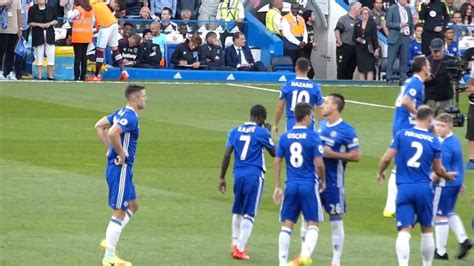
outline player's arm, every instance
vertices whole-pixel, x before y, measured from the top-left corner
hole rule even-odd
[[[322,110],[322,105],[318,105],[320,106],[316,106],[314,112],[316,115],[317,120],[320,121],[323,119]]]
[[[117,124],[115,124],[109,129],[107,134],[111,144],[117,154],[117,159],[115,160],[115,164],[118,165],[123,165],[125,162],[125,156],[121,141],[122,128]]]
[[[377,178],[377,182],[380,184],[385,178],[385,171],[388,167],[389,166],[391,161],[396,154],[397,152],[397,150],[392,148],[389,148],[386,152],[381,158],[379,162]]]
[[[221,171],[218,186],[218,188],[221,193],[225,193],[226,191],[226,183],[225,178],[226,172],[230,164],[231,155],[233,151],[233,148],[231,147],[227,147],[224,154],[221,165]]]
[[[342,160],[350,162],[357,162],[361,159],[361,154],[360,149],[353,150],[349,152],[339,152],[333,151],[330,147],[326,146],[324,148],[324,157],[330,158],[338,160]]]
[[[415,115],[416,113],[416,106],[414,102],[413,102],[409,96],[405,95],[404,95],[402,99],[402,104],[411,114]]]
[[[441,177],[449,181],[454,181],[457,173],[453,172],[447,172],[443,166],[440,158],[435,158],[433,161],[432,168],[435,174],[435,178],[439,179],[439,177]],[[439,181],[435,179],[434,181]]]
[[[272,133],[277,134],[278,134],[278,125],[281,119],[283,112],[284,107],[286,103],[286,100],[284,99],[280,99],[277,106],[275,113],[275,119],[273,127]]]
[[[111,123],[109,121],[107,117],[104,117],[102,118],[96,122],[95,127],[94,125],[97,134],[101,142],[102,142],[106,149],[108,149],[110,145],[110,142],[107,134],[107,130],[111,127]]]
[[[275,157],[274,162],[274,178],[275,188],[273,196],[273,200],[275,204],[280,204],[281,202],[282,196],[281,181],[280,174],[281,170],[281,166],[282,158],[278,157]]]
[[[316,172],[320,179],[320,192],[322,192],[325,190],[326,186],[325,169],[324,162],[322,158],[323,157],[315,157],[314,160],[315,167]]]

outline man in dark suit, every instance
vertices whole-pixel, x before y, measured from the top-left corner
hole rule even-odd
[[[238,32],[233,35],[233,45],[226,48],[225,51],[225,60],[226,66],[232,67],[242,71],[265,71],[265,65],[259,61],[255,62],[250,50],[246,45],[246,39],[244,33]]]
[[[393,66],[397,57],[399,57],[399,77],[401,85],[406,78],[407,80],[408,64],[407,60],[410,38],[413,32],[413,18],[410,9],[406,6],[407,0],[399,0],[397,4],[391,5],[387,13],[387,19],[386,24],[389,31],[388,40],[388,50],[387,73],[387,83],[392,84],[394,79],[393,70]]]

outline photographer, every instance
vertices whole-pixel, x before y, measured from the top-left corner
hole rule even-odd
[[[439,38],[436,38],[431,41],[430,45],[431,55],[426,58],[430,62],[431,70],[431,76],[425,81],[425,103],[435,111],[435,115],[445,112],[446,108],[451,106],[453,95],[453,91],[451,83],[451,78],[448,73],[445,62],[454,59],[454,57],[445,54],[445,49],[443,40]]]
[[[470,75],[470,79],[467,84],[466,88],[466,92],[469,96],[469,107],[467,125],[466,138],[468,141],[468,161],[466,164],[466,170],[474,170],[474,69],[473,71],[474,65],[474,48],[470,48],[465,52],[463,57],[466,62],[469,62],[469,69],[471,70]]]

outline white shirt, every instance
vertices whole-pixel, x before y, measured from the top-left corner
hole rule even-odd
[[[295,37],[291,31],[291,29],[290,25],[287,20],[282,20],[281,22],[281,26],[282,34],[289,42],[295,44],[295,45],[299,45],[300,43],[300,41]],[[308,41],[308,39],[306,25],[305,25],[304,29],[303,38],[303,42],[307,43]]]
[[[240,49],[241,57],[241,61],[237,64],[237,68],[238,68],[242,65],[244,65],[249,64],[245,57],[244,52],[241,46],[240,48],[239,48],[234,45],[235,46],[233,46],[236,51],[238,57],[239,53],[239,49]]]

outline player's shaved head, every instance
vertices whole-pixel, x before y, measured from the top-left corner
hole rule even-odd
[[[132,84],[128,85],[125,91],[125,96],[127,100],[130,100],[133,94],[141,91],[145,89],[145,87],[141,85],[135,84]]]
[[[263,105],[257,104],[253,106],[250,111],[250,117],[251,121],[255,122],[260,125],[264,123],[267,117],[267,113],[266,109]]]
[[[420,56],[415,57],[413,61],[412,68],[412,69],[414,73],[418,73],[422,71],[423,67],[427,65],[429,63],[424,55],[420,55]]]
[[[343,95],[338,93],[330,93],[332,94],[327,95],[332,98],[330,99],[334,102],[333,103],[337,105],[338,111],[340,113],[342,113],[343,110],[345,105],[345,100]]]
[[[437,121],[445,123],[449,125],[452,125],[453,124],[453,120],[452,116],[446,113],[443,113],[439,115],[434,119]]]
[[[434,112],[430,107],[426,105],[423,105],[418,108],[416,116],[416,120],[421,121],[425,121],[433,117],[434,116]]]
[[[296,121],[299,122],[303,121],[303,120],[306,116],[311,115],[313,107],[309,104],[304,102],[299,102],[295,107],[294,113],[295,115]]]
[[[303,57],[299,58],[298,58],[295,65],[296,67],[296,71],[303,73],[305,73],[309,72],[310,67],[310,63],[309,60]]]

